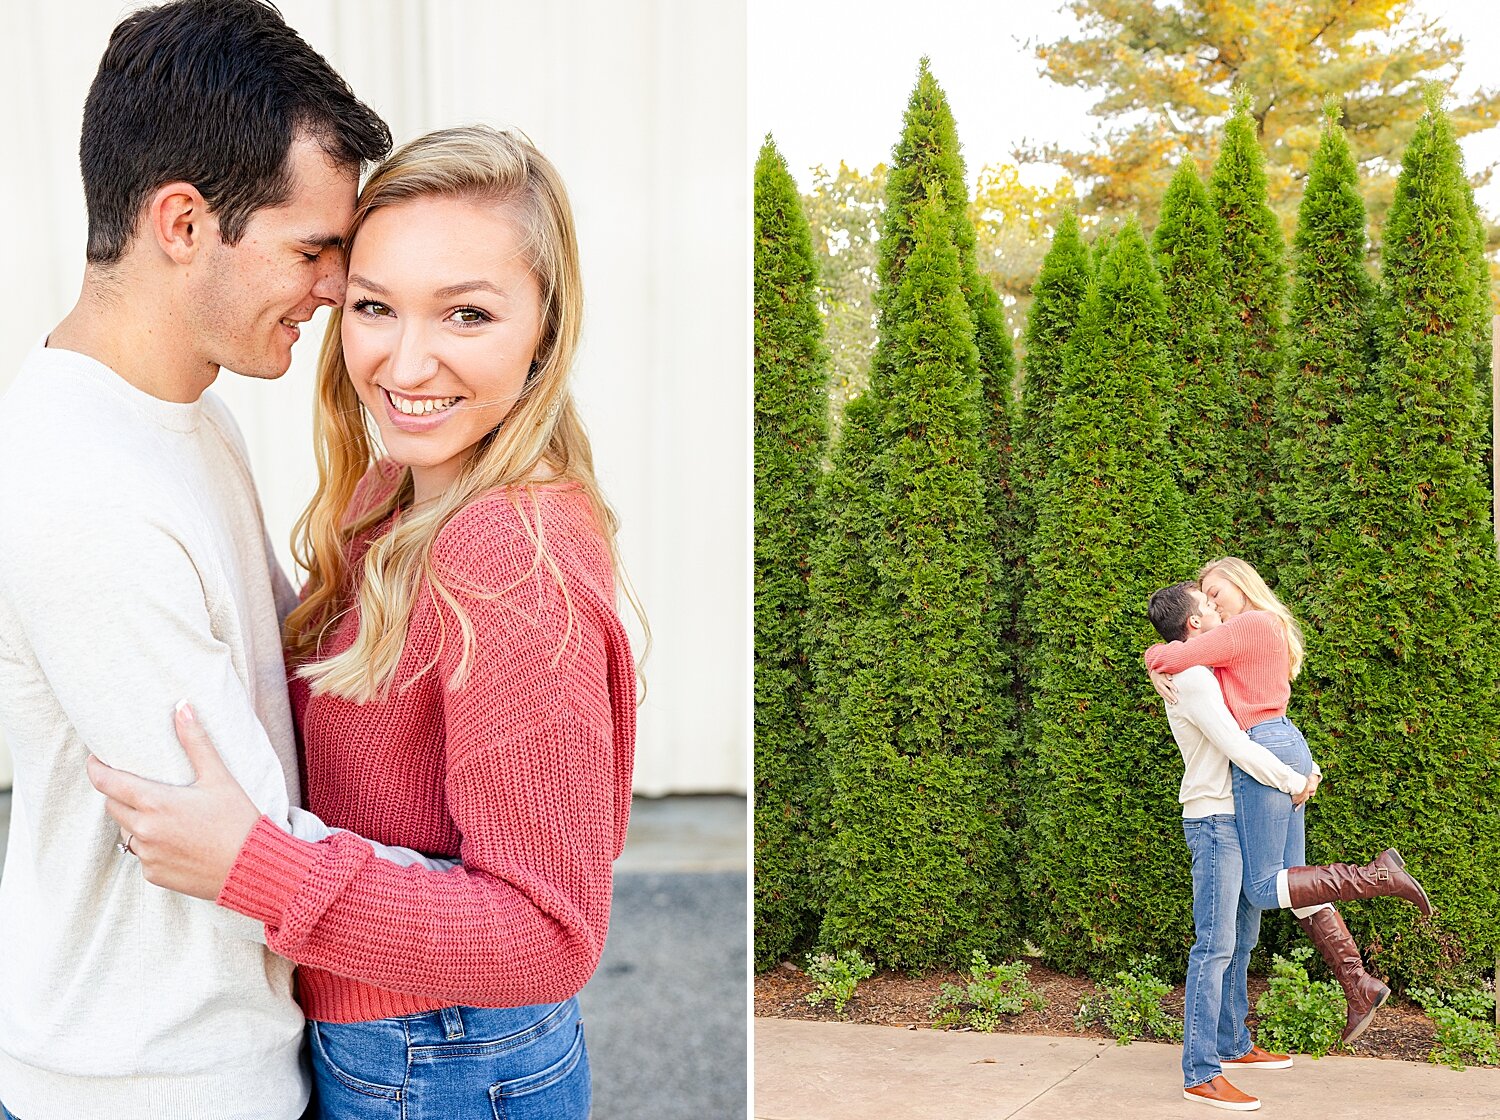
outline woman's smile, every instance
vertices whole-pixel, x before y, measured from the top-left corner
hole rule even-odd
[[[452,415],[463,398],[459,395],[440,397],[416,397],[403,394],[388,388],[380,387],[386,403],[387,418],[392,425],[405,432],[416,433],[430,431],[439,426]]]

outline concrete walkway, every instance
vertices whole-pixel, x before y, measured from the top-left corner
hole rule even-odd
[[[1139,1042],[1119,1047],[1111,1041],[1010,1034],[954,1033],[878,1026],[755,1018],[754,1023],[754,1116],[759,1120],[1073,1120],[1192,1120],[1229,1114],[1181,1098],[1180,1047]],[[1258,1116],[1324,1120],[1500,1120],[1500,1069],[1451,1070],[1427,1064],[1332,1056],[1317,1060],[1299,1058],[1290,1070],[1239,1071],[1236,1086],[1263,1099]]]

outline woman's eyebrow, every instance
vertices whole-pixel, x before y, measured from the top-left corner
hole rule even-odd
[[[350,274],[347,279],[348,285],[357,285],[380,295],[389,295],[388,290],[377,284],[363,277],[356,274]]]
[[[447,286],[437,290],[434,294],[438,297],[443,298],[454,296],[480,290],[488,291],[502,298],[508,298],[508,293],[490,282],[485,280],[473,280]]]

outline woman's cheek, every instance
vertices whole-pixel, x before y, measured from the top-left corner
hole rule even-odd
[[[364,389],[370,385],[380,364],[380,349],[367,330],[363,330],[357,325],[352,326],[346,322],[340,331],[346,366],[352,379],[357,387]]]

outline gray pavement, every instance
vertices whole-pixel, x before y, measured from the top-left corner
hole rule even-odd
[[[611,926],[599,969],[580,996],[594,1082],[593,1120],[726,1120],[747,1115],[747,942],[746,801],[738,797],[636,798],[626,848],[617,864]]]
[[[617,863],[610,933],[598,971],[581,995],[594,1084],[594,1120],[726,1120],[747,1115],[747,951],[746,800],[733,796],[636,799],[625,852]],[[0,792],[0,864],[8,837],[11,795]]]
[[[1182,1098],[1179,1046],[1137,1042],[1123,1048],[1110,1041],[1029,1035],[944,1032],[881,1026],[756,1018],[754,1116],[759,1120],[1124,1120],[1193,1120],[1223,1113]],[[1497,1120],[1500,1116],[1500,1069],[1455,1070],[1419,1063],[1331,1056],[1316,1060],[1300,1057],[1289,1070],[1238,1071],[1233,1083],[1263,1100],[1258,1116],[1326,1120]]]

